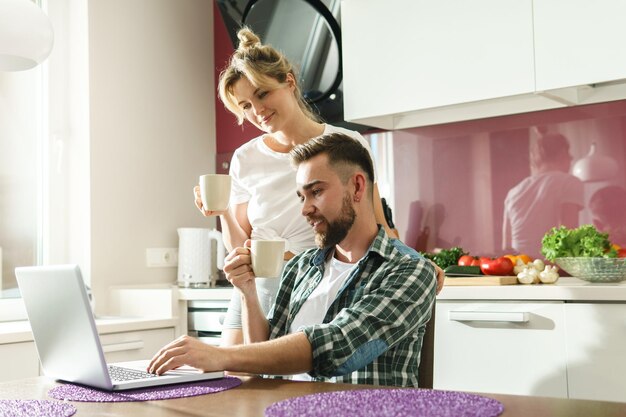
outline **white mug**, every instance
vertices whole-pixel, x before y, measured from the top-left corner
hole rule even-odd
[[[276,278],[280,277],[282,271],[285,248],[285,240],[258,240],[254,239],[251,243],[251,254],[252,266],[255,276],[263,278]]]
[[[223,211],[227,209],[229,203],[231,187],[231,178],[229,175],[221,174],[207,174],[199,177],[200,192],[203,208],[208,211]]]

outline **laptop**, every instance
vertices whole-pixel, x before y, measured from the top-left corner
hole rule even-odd
[[[26,309],[41,364],[45,375],[61,380],[110,391],[114,391],[221,378],[225,375],[222,371],[204,373],[197,369],[186,366],[167,372],[160,376],[145,372],[150,360],[135,361],[109,364],[106,363],[87,293],[78,265],[57,265],[51,266],[19,267],[15,269],[18,284]]]

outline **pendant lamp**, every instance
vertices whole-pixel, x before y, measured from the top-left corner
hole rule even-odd
[[[596,152],[596,145],[594,141],[591,145],[589,153],[584,157],[576,161],[572,170],[573,175],[577,177],[582,181],[589,182],[611,180],[618,172],[618,167],[616,162],[614,159],[607,156],[599,155]]]
[[[49,19],[42,9],[30,0],[0,0],[0,71],[18,71],[25,70],[35,67],[46,59],[51,51],[54,39],[53,29]]]

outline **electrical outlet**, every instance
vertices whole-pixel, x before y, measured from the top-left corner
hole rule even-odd
[[[178,264],[178,248],[146,248],[146,267],[176,267]]]

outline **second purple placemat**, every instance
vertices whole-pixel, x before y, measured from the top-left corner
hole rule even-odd
[[[240,379],[227,376],[220,379],[208,381],[169,385],[131,390],[112,392],[99,390],[69,383],[58,386],[50,390],[47,394],[52,398],[70,401],[97,402],[114,402],[147,401],[180,398],[214,393],[230,389],[238,386],[242,383]]]
[[[73,405],[49,400],[0,400],[0,416],[7,417],[30,417],[34,416],[43,417],[68,417],[74,415],[77,410]]]
[[[293,398],[276,403],[268,407],[265,411],[265,417],[444,417],[495,417],[501,414],[504,409],[503,405],[496,400],[478,395],[461,392],[420,389],[368,389],[366,390],[342,391],[322,393]]]

